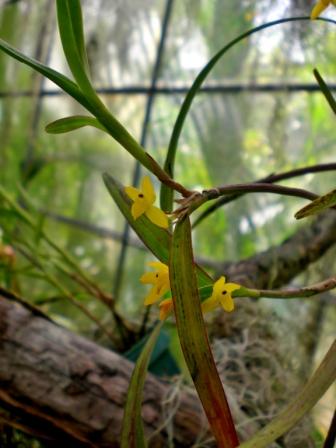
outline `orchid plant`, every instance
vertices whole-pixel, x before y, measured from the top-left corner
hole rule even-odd
[[[224,312],[233,312],[235,297],[307,297],[336,287],[336,277],[327,279],[316,285],[294,290],[258,290],[227,281],[224,273],[216,281],[194,262],[191,233],[190,216],[196,209],[217,198],[229,198],[252,192],[265,192],[299,197],[311,201],[309,210],[306,206],[303,214],[298,212],[298,218],[335,207],[335,194],[320,197],[310,191],[277,185],[273,180],[242,184],[218,186],[202,191],[191,190],[174,179],[174,164],[180,134],[191,105],[202,84],[218,61],[236,44],[261,30],[295,20],[310,20],[310,17],[288,18],[261,25],[244,33],[222,48],[206,65],[196,78],[182,105],[173,129],[164,166],[160,166],[107,108],[97,94],[91,82],[86,52],[80,0],[57,0],[58,25],[65,56],[74,79],[72,79],[24,55],[4,41],[0,41],[0,49],[12,57],[36,70],[51,80],[83,106],[91,115],[62,118],[48,125],[47,132],[57,134],[71,131],[86,126],[93,126],[108,134],[120,144],[147,172],[140,186],[124,186],[106,172],[103,177],[106,187],[125,218],[157,260],[149,263],[153,270],[142,275],[140,282],[152,286],[143,302],[147,306],[159,302],[161,322],[157,324],[138,361],[129,387],[120,442],[121,447],[143,447],[147,445],[142,426],[141,415],[141,394],[150,355],[164,320],[172,317],[176,324],[181,345],[188,368],[218,447],[231,448],[239,446],[243,448],[266,447],[296,424],[315,404],[336,378],[336,342],[332,345],[320,367],[306,385],[278,416],[249,440],[239,441],[231,411],[226,397],[225,388],[219,376],[210,346],[203,314],[219,308]],[[311,13],[311,18],[315,20],[326,7],[336,4],[335,0],[319,0]],[[319,73],[315,73],[322,91],[334,111],[335,101]],[[156,178],[161,187],[160,197],[161,207],[154,206],[156,196],[150,175]],[[0,195],[4,201],[11,201],[1,189]],[[178,205],[174,210],[174,194],[180,195],[176,201]]]

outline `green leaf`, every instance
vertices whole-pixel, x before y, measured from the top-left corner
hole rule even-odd
[[[276,417],[260,431],[249,440],[241,444],[239,448],[261,448],[268,447],[278,438],[284,434],[297,424],[306,413],[310,411],[336,379],[336,340],[331,347],[320,365],[314,374],[306,384],[302,390],[290,404]]]
[[[315,77],[318,83],[321,90],[334,113],[336,114],[336,102],[330,90],[325,82],[316,67],[313,71]]]
[[[104,131],[107,132],[106,128],[96,119],[92,117],[83,116],[77,115],[59,119],[47,125],[45,129],[47,133],[54,134],[60,134],[70,132],[86,126],[92,126]]]
[[[0,38],[0,49],[15,59],[24,64],[34,69],[52,81],[71,96],[75,99],[86,108],[91,108],[87,100],[76,84],[71,80],[65,76],[58,72],[48,67],[33,59],[26,56],[4,41]]]
[[[154,173],[158,174],[162,170],[158,164],[145,153],[144,149],[131,135],[124,127],[108,110],[97,94],[92,85],[86,70],[86,58],[82,20],[82,14],[79,0],[57,0],[57,6],[58,24],[63,48],[68,64],[77,83],[80,88],[85,95],[88,104],[86,107],[99,121],[107,130],[110,135],[114,138],[144,166]]]
[[[105,127],[110,135],[119,143],[135,158],[144,166],[149,170],[156,175],[162,173],[161,167],[146,153],[142,147],[114,116],[110,113],[95,93],[88,97],[85,91],[85,95],[74,82],[60,73],[23,54],[1,39],[0,40],[0,49],[20,62],[34,69],[52,81],[76,100],[97,118],[100,123]]]
[[[293,17],[274,21],[258,26],[243,33],[234,39],[217,52],[201,71],[196,78],[188,92],[181,107],[177,118],[174,125],[168,148],[164,169],[172,179],[174,176],[174,168],[176,153],[180,136],[188,113],[194,99],[201,87],[204,81],[222,56],[238,43],[244,39],[264,29],[289,22],[306,20],[310,21],[310,17]],[[161,208],[168,212],[172,211],[174,191],[163,183],[161,187],[160,198]],[[319,18],[320,21],[336,24],[336,21],[329,19]]]
[[[84,69],[85,69],[86,73],[89,73],[88,60],[86,50],[84,34],[83,17],[81,8],[81,4],[80,0],[69,0],[68,3],[69,10],[71,18],[71,22],[73,30],[73,33],[77,47],[78,54]]]
[[[145,448],[147,445],[145,438],[141,415],[141,408],[143,391],[149,360],[162,326],[164,322],[159,322],[148,339],[140,356],[137,361],[131,378],[127,396],[122,425],[121,440],[121,448]]]
[[[155,375],[167,377],[168,376],[172,376],[180,373],[180,370],[177,365],[171,353],[170,348],[170,335],[163,329],[162,329],[153,350],[149,363],[148,370]],[[136,362],[140,355],[148,339],[148,334],[141,339],[129,350],[122,355],[131,361]]]
[[[218,446],[224,448],[235,448],[239,443],[228,404],[210,347],[201,309],[194,263],[191,239],[191,229],[189,217],[185,216],[177,222],[172,239],[170,266],[170,280],[177,327],[182,350],[189,370]]]
[[[57,0],[57,13],[59,30],[63,48],[68,64],[73,75],[89,104],[87,108],[99,121],[107,130],[110,135],[114,138],[144,166],[154,173],[163,172],[158,164],[145,153],[144,149],[131,135],[117,119],[110,113],[97,94],[92,85],[86,70],[86,58],[80,0]]]
[[[144,215],[136,220],[132,217],[131,210],[132,202],[126,194],[122,185],[108,173],[103,173],[103,180],[109,192],[120,210],[129,224],[152,253],[164,264],[168,265],[169,261],[169,253],[171,242],[171,235],[169,231],[159,227],[154,224]],[[196,265],[199,287],[207,285],[213,281],[209,275],[200,267]]]
[[[92,86],[86,71],[86,56],[84,44],[84,37],[82,23],[82,17],[81,8],[79,0],[57,0],[57,14],[59,31],[64,52],[71,71],[81,90],[89,97],[96,98],[96,93]]]
[[[327,209],[332,207],[336,205],[336,190],[332,190],[332,191],[324,195],[319,197],[298,211],[295,215],[295,219],[300,219],[304,218],[308,216],[315,215],[324,211]]]

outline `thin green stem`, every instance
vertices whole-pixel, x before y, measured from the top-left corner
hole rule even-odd
[[[101,331],[115,344],[115,338],[114,334],[99,321],[88,309],[82,303],[78,302],[68,289],[63,286],[57,279],[56,277],[49,273],[43,265],[31,254],[27,252],[24,248],[17,245],[17,250],[39,270],[44,274],[46,280],[60,291],[63,296],[71,303],[76,307],[82,311],[90,320],[94,322]]]
[[[193,101],[200,89],[203,83],[211,71],[224,54],[241,41],[250,36],[265,29],[275,26],[290,22],[299,21],[310,21],[310,17],[296,17],[286,18],[274,21],[258,26],[243,33],[231,41],[216,53],[200,72],[194,81],[186,96],[180,109],[174,125],[168,148],[167,154],[164,166],[164,169],[172,179],[174,176],[174,166],[176,153],[180,136],[187,116]],[[164,187],[161,196],[161,205],[165,210],[170,211],[172,210],[173,198],[172,192],[167,191]],[[318,20],[330,23],[336,24],[335,20],[320,18]]]
[[[239,297],[260,298],[288,299],[305,298],[311,297],[336,288],[336,276],[334,276],[318,283],[300,288],[295,288],[279,290],[272,290],[248,288],[242,285],[241,288],[232,292],[232,297],[237,298]],[[208,298],[212,294],[213,284],[210,284],[199,289],[201,300]]]
[[[239,290],[234,291],[232,295],[235,297],[268,298],[278,298],[282,299],[299,298],[311,297],[336,288],[336,277],[331,277],[319,283],[301,288],[294,288],[286,290],[274,290],[252,289],[243,287]]]
[[[39,229],[40,236],[53,250],[61,256],[61,257],[77,274],[67,272],[67,275],[78,283],[89,292],[103,303],[108,306],[112,314],[121,338],[122,338],[125,343],[127,330],[125,324],[115,309],[113,298],[105,293],[87,274],[70,254],[65,250],[56,244],[47,234],[44,229]],[[10,206],[24,221],[27,225],[36,230],[37,225],[31,215],[20,205],[0,186],[0,195]],[[26,202],[34,208],[36,208],[24,190],[21,188],[21,193]],[[56,267],[60,268],[59,262]],[[63,267],[63,272],[67,271]]]

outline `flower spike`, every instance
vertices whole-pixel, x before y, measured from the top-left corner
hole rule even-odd
[[[125,189],[126,194],[127,194],[133,202],[131,210],[132,215],[135,220],[139,218],[141,215],[145,214],[153,223],[162,228],[168,228],[168,219],[166,215],[162,210],[157,207],[153,205],[155,201],[156,197],[154,189],[151,181],[149,176],[145,176],[142,181],[141,185],[141,189],[136,188],[132,186],[126,186]]]

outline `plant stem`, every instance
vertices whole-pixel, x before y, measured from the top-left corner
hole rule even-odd
[[[255,181],[254,183],[275,183],[280,181],[302,176],[307,174],[323,172],[336,170],[336,163],[328,163],[324,164],[319,164],[311,166],[308,166],[276,174],[271,174],[265,177]],[[195,227],[203,221],[203,220],[220,207],[229,203],[237,199],[246,194],[245,192],[242,192],[222,197],[213,204],[208,207],[205,211],[201,213],[193,223],[193,227]]]

